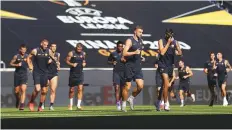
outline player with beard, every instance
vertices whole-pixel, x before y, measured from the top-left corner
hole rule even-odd
[[[124,74],[125,68],[125,58],[122,56],[123,46],[124,45],[123,42],[119,41],[117,43],[117,50],[111,53],[109,57],[108,58],[108,63],[113,65],[114,66],[113,73],[113,83],[115,90],[115,94],[117,110],[121,110],[121,101],[122,95],[121,91],[125,84],[125,78]]]
[[[45,40],[42,40],[39,47],[32,50],[27,59],[28,64],[29,68],[32,72],[33,69],[33,76],[35,88],[32,94],[29,104],[29,109],[32,111],[34,111],[34,101],[36,98],[39,92],[41,91],[41,93],[40,102],[38,107],[38,111],[42,111],[42,104],[44,103],[46,96],[47,90],[48,72],[48,66],[52,63],[51,56],[54,60],[54,58],[52,55],[52,53],[47,47],[49,43],[48,40],[44,39]],[[33,58],[33,63],[32,61]]]
[[[216,69],[218,84],[221,89],[221,91],[223,99],[223,106],[227,106],[228,104],[228,102],[226,98],[226,86],[228,75],[227,73],[230,71],[231,71],[231,67],[228,60],[224,59],[222,54],[223,53],[219,52],[217,54],[217,59],[216,63],[214,67]]]
[[[11,61],[10,60],[10,65],[14,67],[15,67],[14,78],[14,84],[15,88],[14,89],[16,100],[16,108],[19,108],[19,110],[24,110],[24,104],[26,96],[26,92],[28,79],[28,67],[27,60],[28,54],[26,54],[27,49],[26,45],[22,44],[19,49],[19,53],[15,55]]]
[[[123,101],[122,102],[122,109],[125,113],[126,111],[126,101],[128,101],[130,105],[131,110],[135,109],[134,108],[133,99],[140,93],[144,86],[143,76],[141,64],[142,61],[141,54],[142,47],[143,41],[141,38],[142,37],[143,29],[141,26],[136,26],[136,28],[134,30],[134,35],[126,40],[125,47],[123,51],[123,56],[124,56],[126,60],[125,67],[125,78],[126,82],[122,92]],[[131,96],[128,99],[128,93],[131,87],[131,81],[133,80],[136,82],[137,86],[133,91]]]

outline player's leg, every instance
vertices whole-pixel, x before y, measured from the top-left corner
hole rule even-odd
[[[25,103],[26,93],[27,85],[26,84],[22,84],[20,87],[21,94],[20,101],[20,105],[19,110],[24,110]]]
[[[29,107],[30,111],[34,111],[34,102],[37,96],[41,89],[40,80],[41,80],[40,77],[41,77],[40,74],[39,74],[35,72],[33,72],[33,78],[35,87],[31,95],[31,97],[29,103]]]
[[[128,80],[129,81],[125,82],[125,85],[122,91],[122,111],[126,112],[126,102],[128,98],[128,94],[131,87],[131,82]]]
[[[73,99],[75,94],[75,86],[70,86],[69,89],[69,104],[68,109],[71,110],[72,110],[73,103]]]
[[[42,105],[44,104],[46,97],[46,96],[48,89],[48,76],[46,75],[41,75],[40,79],[41,89],[40,98],[40,102],[38,107],[38,111],[42,111]]]
[[[53,105],[55,100],[56,94],[56,90],[58,83],[58,76],[54,76],[50,81],[50,105],[49,110],[54,110]]]
[[[184,105],[184,98],[183,91],[184,93],[182,86],[179,86],[179,95],[181,102],[180,108],[181,107],[185,106]]]
[[[163,90],[164,104],[164,110],[168,110],[167,111],[169,110],[168,102],[167,104],[168,100],[168,91],[169,81],[169,77],[167,73],[162,73],[163,83]]]
[[[35,87],[33,91],[30,99],[29,106],[30,111],[34,111],[34,102],[37,96],[41,89],[41,85],[39,84],[35,84]]]
[[[215,99],[216,95],[215,91],[216,81],[214,84],[213,80],[208,78],[207,81],[208,79],[208,87],[210,91],[211,96],[209,106],[213,106]]]
[[[185,91],[187,95],[187,97],[191,97],[192,101],[195,102],[195,94],[193,94],[190,90],[190,83],[188,82],[184,84],[185,86]]]
[[[82,110],[81,103],[83,95],[83,84],[82,83],[78,85],[77,88],[77,110]]]
[[[20,99],[20,80],[21,80],[19,75],[15,74],[14,75],[14,93],[16,101],[15,107],[18,108],[19,107]]]
[[[227,106],[228,104],[228,102],[226,98],[226,82],[223,82],[221,85],[221,91],[223,99],[223,106]]]
[[[16,97],[16,103],[15,107],[18,108],[19,108],[20,100],[21,95],[20,94],[20,86],[16,86],[14,89],[15,99]]]
[[[135,109],[134,108],[134,101],[133,101],[136,96],[141,92],[144,86],[143,75],[142,70],[135,72],[135,75],[133,77],[135,80],[137,87],[133,90],[132,94],[128,99],[127,101],[129,102],[131,110]]]
[[[119,73],[114,72],[113,75],[113,82],[115,93],[116,104],[117,110],[121,110],[120,95],[120,87],[121,81]]]
[[[120,86],[116,84],[114,84],[115,95],[116,101],[117,110],[121,110],[120,96]]]

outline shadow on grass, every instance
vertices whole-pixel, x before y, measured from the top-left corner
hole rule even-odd
[[[181,129],[185,128],[198,129],[200,128],[205,129],[211,129],[228,128],[226,129],[232,128],[231,124],[231,115],[180,115],[164,115],[166,116],[160,115],[147,116],[109,116],[87,117],[60,117],[26,118],[9,118],[0,120],[2,125],[2,129],[70,129],[68,128],[77,129],[85,128],[90,129],[96,129],[111,128],[118,129],[122,128],[139,129],[146,128],[171,129]],[[221,119],[224,121],[219,121]]]

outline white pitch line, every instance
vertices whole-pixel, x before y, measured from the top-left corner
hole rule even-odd
[[[191,11],[187,12],[183,14],[170,18],[162,21],[163,22],[167,22],[169,20],[177,18],[191,14],[202,10],[210,8],[215,6],[215,4],[207,6]]]
[[[116,36],[114,37],[119,36],[123,36],[124,37],[129,36],[133,36],[133,34],[122,34],[108,33],[82,33],[79,35],[84,36]],[[146,37],[151,37],[151,34],[144,34],[141,36]]]

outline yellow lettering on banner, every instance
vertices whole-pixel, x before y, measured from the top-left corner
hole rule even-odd
[[[110,54],[111,53],[104,49],[99,49],[98,52],[99,53],[104,56],[109,56]]]
[[[150,56],[150,54],[142,50],[141,55],[144,56],[145,55],[146,56]]]
[[[149,52],[151,56],[156,56],[158,53],[157,52],[152,50],[148,50],[148,52]]]

